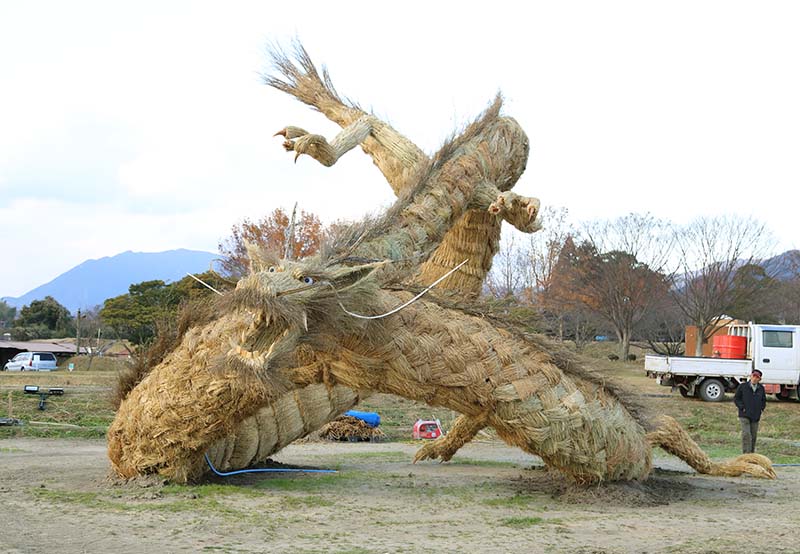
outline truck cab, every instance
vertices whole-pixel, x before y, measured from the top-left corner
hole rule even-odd
[[[753,358],[754,368],[761,370],[764,376],[780,382],[797,377],[800,372],[800,327],[763,325],[753,325],[754,334],[753,339]]]

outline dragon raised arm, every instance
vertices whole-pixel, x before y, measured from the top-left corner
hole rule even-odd
[[[272,52],[273,62],[280,76],[266,76],[265,83],[291,95],[319,111],[344,129],[330,143],[323,137],[289,125],[277,133],[285,137],[284,147],[298,156],[305,153],[326,166],[333,165],[342,155],[359,145],[381,171],[397,196],[401,196],[417,185],[431,166],[446,166],[433,180],[439,187],[435,194],[465,193],[468,199],[462,211],[450,223],[445,236],[435,240],[437,248],[420,264],[413,282],[426,284],[434,281],[464,260],[469,260],[464,268],[444,281],[439,288],[471,297],[478,296],[499,246],[501,221],[505,220],[523,232],[533,232],[540,228],[537,217],[540,201],[510,192],[526,167],[530,143],[523,130],[513,118],[499,115],[502,103],[499,95],[483,116],[442,147],[434,157],[428,157],[411,141],[386,123],[341,98],[334,88],[327,70],[318,71],[304,48],[295,43],[294,58],[277,49]]]
[[[499,246],[501,221],[505,220],[523,232],[533,232],[541,228],[537,219],[540,204],[537,199],[520,196],[510,191],[524,171],[528,159],[529,143],[527,136],[514,119],[500,115],[502,101],[499,95],[485,113],[430,158],[416,145],[385,122],[342,99],[335,89],[325,67],[320,74],[304,47],[295,43],[294,58],[277,49],[272,50],[273,63],[280,75],[265,77],[267,84],[292,96],[317,110],[344,129],[331,141],[294,126],[287,126],[276,134],[284,137],[283,148],[295,152],[295,162],[302,153],[327,166],[335,164],[341,156],[359,145],[372,158],[397,196],[408,195],[422,180],[432,183],[430,194],[450,197],[457,201],[469,200],[454,217],[446,218],[447,226],[443,236],[427,235],[436,248],[421,258],[418,268],[410,280],[410,284],[425,285],[435,281],[466,259],[465,266],[442,282],[437,289],[473,298],[479,295]],[[484,426],[483,419],[463,416],[455,420],[453,432],[435,443],[430,443],[418,453],[417,459],[432,457],[447,460]],[[431,213],[420,212],[423,220],[437,220]],[[430,175],[432,166],[438,168],[436,174]],[[425,206],[427,202],[417,201],[416,206]],[[407,229],[397,230],[408,237]]]

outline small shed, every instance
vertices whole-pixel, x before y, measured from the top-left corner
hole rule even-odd
[[[52,353],[58,357],[64,357],[71,356],[76,354],[76,345],[68,342],[44,341],[20,341],[0,340],[0,368],[17,354],[21,352],[47,352]],[[80,351],[85,352],[84,347]]]

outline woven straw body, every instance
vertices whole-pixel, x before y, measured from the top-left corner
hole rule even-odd
[[[321,353],[320,363],[335,381],[358,389],[367,388],[445,407],[478,419],[483,418],[504,441],[543,458],[547,464],[560,470],[577,482],[587,483],[605,479],[637,479],[647,476],[651,467],[651,450],[643,429],[619,402],[588,384],[575,382],[556,367],[548,354],[479,318],[443,308],[433,303],[420,301],[403,310],[387,327],[388,342],[380,351],[366,350],[356,337],[343,337],[340,342],[345,348],[328,357]],[[384,293],[383,301],[388,307],[408,300],[409,293]]]
[[[241,467],[266,456],[326,422],[358,399],[355,390],[377,390],[449,408],[490,424],[504,440],[542,458],[577,481],[642,478],[650,471],[650,449],[643,430],[619,403],[599,391],[566,377],[543,352],[478,318],[422,301],[413,304],[374,330],[382,339],[370,334],[374,326],[364,327],[364,333],[341,335],[337,329],[321,329],[316,340],[326,348],[305,348],[298,367],[275,371],[270,381],[254,378],[223,364],[211,345],[223,350],[232,336],[250,326],[251,320],[225,317],[205,328],[188,332],[180,348],[151,373],[125,400],[109,433],[109,453],[116,472],[126,477],[154,471],[178,482],[193,478],[204,472],[202,456],[206,451],[220,468]],[[408,299],[410,293],[378,293],[383,306],[396,305]],[[318,400],[307,401],[302,398],[317,394]],[[314,405],[304,416],[302,408]]]
[[[721,475],[751,474],[774,478],[768,459],[750,456],[724,464],[712,464],[682,428],[669,418],[662,419],[649,436],[623,405],[594,384],[564,375],[546,350],[546,343],[525,341],[479,318],[420,300],[384,321],[359,325],[357,333],[340,325],[322,326],[290,357],[289,367],[276,367],[264,378],[226,361],[218,354],[253,329],[254,317],[229,315],[207,326],[189,331],[182,344],[135,389],[124,402],[109,433],[109,454],[116,471],[125,478],[152,471],[181,482],[203,474],[202,455],[205,451],[221,468],[238,467],[261,459],[326,422],[357,400],[356,390],[376,390],[449,408],[482,425],[492,425],[503,440],[538,456],[580,484],[615,479],[639,479],[648,475],[651,464],[651,444],[656,444],[681,457],[700,472]],[[379,291],[375,296],[381,310],[407,302],[411,293]]]
[[[680,426],[664,419],[650,436],[622,403],[595,380],[565,375],[544,340],[525,340],[482,319],[422,299],[381,320],[355,320],[345,307],[370,315],[387,313],[410,299],[411,293],[380,289],[397,283],[428,284],[467,258],[468,263],[440,285],[468,297],[477,295],[497,249],[501,220],[529,233],[537,229],[538,202],[509,192],[524,170],[528,153],[528,139],[514,119],[500,116],[500,99],[431,159],[386,124],[339,99],[324,73],[321,79],[303,51],[298,69],[288,59],[277,59],[286,81],[272,79],[270,84],[313,106],[346,129],[331,142],[297,128],[284,129],[287,149],[308,154],[329,166],[358,143],[370,154],[400,198],[381,220],[335,252],[337,257],[294,263],[251,258],[254,271],[239,283],[217,321],[189,330],[178,347],[125,398],[109,431],[109,456],[116,472],[125,477],[154,472],[180,482],[202,475],[204,452],[222,470],[257,463],[356,404],[362,391],[381,391],[449,408],[462,414],[452,434],[419,454],[418,458],[448,458],[484,425],[491,425],[502,439],[540,457],[578,483],[643,478],[651,471],[651,443],[678,454],[701,472],[770,476],[769,461],[762,457],[741,457],[732,464],[712,464]],[[393,264],[352,266],[352,260],[392,260]]]
[[[362,397],[354,390],[344,386],[327,386],[321,383],[299,388],[281,396],[241,422],[234,431],[212,445],[207,453],[214,467],[222,471],[247,467],[263,462],[280,450],[295,441],[321,428],[357,404]]]

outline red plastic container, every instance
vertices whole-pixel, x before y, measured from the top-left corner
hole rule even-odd
[[[712,350],[715,357],[730,359],[742,359],[746,358],[747,344],[747,338],[742,336],[718,335],[713,337]]]
[[[416,420],[418,421],[414,424],[412,435],[414,439],[437,439],[441,434],[441,429],[437,421]]]

